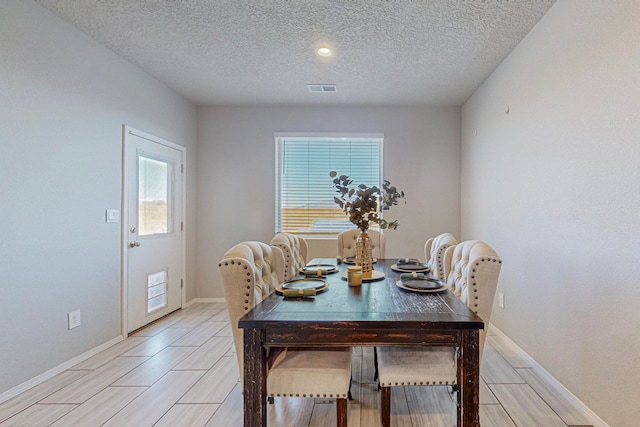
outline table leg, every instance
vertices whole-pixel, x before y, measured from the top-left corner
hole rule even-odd
[[[458,400],[460,403],[458,407],[458,426],[469,427],[479,427],[479,384],[480,380],[479,367],[479,330],[462,330],[462,342],[461,353],[458,360],[458,383],[460,388]]]
[[[259,329],[244,329],[244,344],[243,348],[244,356],[243,368],[244,372],[244,427],[267,427],[266,386],[267,364],[266,355],[266,351],[263,345],[264,332]]]

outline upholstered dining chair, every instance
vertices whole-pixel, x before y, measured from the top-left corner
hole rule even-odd
[[[337,427],[347,427],[347,400],[351,377],[351,348],[331,348],[327,349],[299,348],[278,348],[270,349],[266,387],[268,397],[304,397],[335,398],[337,405]],[[239,243],[227,251],[218,266],[221,276],[231,324],[239,369],[241,385],[244,385],[243,376],[243,330],[237,326],[241,317],[264,299],[284,281],[284,257],[281,249],[269,245],[265,243],[252,241]]]
[[[447,248],[458,243],[454,236],[450,233],[443,233],[435,237],[429,238],[426,242],[424,247],[425,261],[431,272],[434,277],[439,280],[444,281],[444,253]]]
[[[449,385],[457,390],[457,352],[455,348],[447,347],[377,347],[378,374],[381,393],[381,421],[383,427],[390,427],[390,405],[391,393],[390,386]],[[489,325],[494,298],[502,261],[495,251],[486,243],[476,240],[462,242],[446,249],[444,257],[444,271],[446,283],[451,291],[483,319],[486,329]],[[479,360],[481,360],[487,331],[480,330]],[[458,392],[458,406],[461,398]]]
[[[305,239],[290,233],[279,232],[271,240],[270,245],[278,247],[282,250],[285,262],[284,273],[284,279],[288,280],[297,275],[300,269],[306,265],[308,247]]]
[[[349,257],[354,257],[356,254],[356,240],[361,234],[360,230],[356,228],[342,232],[337,236],[338,254],[343,260]],[[367,233],[371,239],[372,243],[372,255],[374,259],[381,259],[385,257],[385,235],[380,231],[369,229]]]

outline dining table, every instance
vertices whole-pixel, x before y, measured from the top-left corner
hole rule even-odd
[[[334,259],[315,258],[306,265],[329,264],[336,265],[335,271],[322,276],[327,283],[326,289],[312,297],[285,298],[278,292],[273,292],[240,319],[238,325],[244,332],[244,385],[244,427],[267,427],[266,385],[267,369],[267,349],[271,347],[345,347],[368,346],[448,346],[457,348],[457,382],[458,386],[457,427],[479,427],[479,331],[484,328],[484,321],[448,289],[437,292],[418,292],[399,287],[402,271],[397,271],[397,259],[378,259],[374,265],[374,279],[364,279],[361,286],[349,286],[346,279],[347,265]]]

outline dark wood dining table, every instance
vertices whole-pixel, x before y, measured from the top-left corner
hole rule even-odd
[[[349,287],[343,275],[347,266],[338,263],[339,271],[325,276],[329,285],[327,290],[311,298],[284,298],[274,292],[239,320],[239,327],[244,329],[244,427],[267,427],[266,384],[268,347],[405,346],[450,346],[459,348],[457,364],[458,387],[457,426],[479,427],[479,332],[484,326],[483,321],[449,290],[433,293],[423,293],[404,290],[396,285],[401,273],[390,268],[398,259],[383,259],[374,264],[374,269],[385,275],[381,280],[365,282],[359,287]],[[336,259],[314,259],[308,264],[323,263],[336,263]]]

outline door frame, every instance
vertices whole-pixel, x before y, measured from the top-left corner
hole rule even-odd
[[[186,174],[184,173],[186,160],[186,147],[180,145],[148,133],[134,128],[123,123],[122,130],[122,177],[121,200],[121,274],[121,334],[124,338],[128,337],[128,319],[127,315],[128,293],[128,231],[125,226],[126,220],[128,216],[130,208],[127,195],[127,190],[130,183],[126,175],[126,155],[128,140],[131,136],[142,138],[151,142],[171,148],[181,152],[182,156],[182,164],[180,165],[182,178],[182,215],[181,248],[182,256],[181,301],[180,307],[184,309],[186,300],[186,232],[187,227],[186,214]]]

